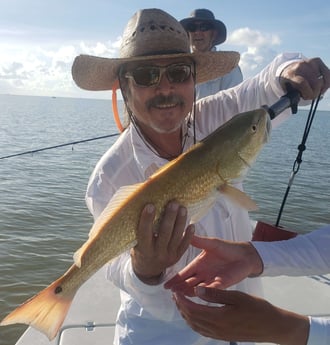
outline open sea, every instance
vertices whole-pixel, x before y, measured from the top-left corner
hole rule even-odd
[[[103,100],[0,95],[0,320],[19,304],[36,293],[64,273],[71,264],[73,253],[86,239],[93,220],[84,203],[84,195],[89,176],[100,157],[115,142],[117,130],[112,117],[111,101]],[[312,126],[300,169],[295,178],[284,209],[280,225],[299,232],[308,232],[330,222],[329,198],[330,188],[330,112],[318,111]],[[308,111],[301,110],[278,129],[273,131],[271,140],[265,147],[246,179],[245,190],[259,205],[259,211],[251,213],[251,218],[276,223],[277,216],[297,154],[297,147],[302,138]],[[0,327],[0,345],[14,345],[26,327],[19,325]],[[15,154],[112,134],[113,137],[60,147],[35,153],[5,158]]]

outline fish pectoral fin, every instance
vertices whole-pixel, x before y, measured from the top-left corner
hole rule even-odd
[[[190,224],[197,223],[200,219],[204,217],[213,206],[216,200],[216,196],[217,195],[213,194],[207,198],[202,200],[187,207],[188,217],[186,218],[190,219]]]
[[[254,211],[258,209],[258,207],[256,203],[245,193],[237,188],[233,187],[228,184],[224,184],[219,187],[218,186],[218,191],[228,198],[229,200],[243,208],[249,211]]]

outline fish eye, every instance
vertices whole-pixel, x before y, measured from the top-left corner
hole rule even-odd
[[[256,132],[257,130],[257,125],[252,125],[251,129],[252,127],[252,132]]]

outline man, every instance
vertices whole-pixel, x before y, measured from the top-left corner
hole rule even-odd
[[[216,51],[216,46],[225,42],[227,35],[226,25],[221,21],[216,19],[213,13],[207,9],[195,9],[190,15],[190,17],[183,19],[180,22],[189,34],[190,44],[192,52],[199,52]],[[235,86],[244,80],[242,74],[240,67],[236,66],[234,69],[225,75],[208,81],[207,82],[196,85],[196,98],[199,99],[214,94],[219,91]]]
[[[202,82],[227,73],[238,63],[238,54],[231,52],[190,53],[189,40],[186,32],[179,22],[167,13],[158,9],[145,9],[137,12],[129,21],[124,32],[119,57],[113,59],[82,55],[77,57],[72,68],[73,77],[78,86],[90,90],[110,90],[118,80],[129,117],[131,122],[117,141],[100,160],[91,176],[86,193],[86,203],[96,220],[111,198],[115,201],[120,195],[113,196],[123,186],[143,182],[157,169],[191,147],[195,141],[203,138],[237,113],[277,101],[285,92],[282,86],[287,82],[298,89],[304,99],[313,99],[320,91],[325,92],[329,86],[330,72],[319,58],[302,61],[300,54],[281,55],[267,68],[252,80],[244,82],[236,89],[231,89],[194,103],[195,82]],[[164,289],[163,282],[172,276],[198,255],[199,250],[188,245],[194,229],[197,234],[242,241],[250,241],[252,233],[247,211],[231,204],[219,195],[214,206],[200,222],[186,229],[187,211],[174,201],[167,206],[156,237],[153,230],[155,208],[148,204],[142,212],[137,231],[137,245],[109,264],[107,278],[120,288],[122,304],[118,314],[114,344],[163,344],[222,344],[217,341],[203,337],[192,331],[182,318],[175,305],[170,291]],[[236,288],[246,292],[259,293],[260,283],[257,277],[254,281],[243,280]]]
[[[202,287],[206,285],[221,288],[225,288],[246,277],[286,275],[297,275],[324,274],[330,272],[330,225],[287,241],[271,242],[232,243],[216,239],[198,238],[193,238],[193,245],[205,250],[182,271],[165,285],[178,292],[175,296],[177,305],[188,324],[196,331],[206,336],[219,339],[228,340],[267,342],[290,345],[325,345],[330,343],[330,319],[303,316],[274,306],[262,299],[239,292]],[[186,299],[183,294],[191,295],[195,294],[206,301],[220,303],[222,307],[200,305]]]

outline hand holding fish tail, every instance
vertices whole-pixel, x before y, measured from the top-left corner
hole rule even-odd
[[[284,90],[288,88],[285,86],[289,83],[292,87],[298,91],[303,99],[308,100],[316,99],[320,93],[323,94],[327,91],[330,86],[330,71],[329,69],[320,58],[312,58],[298,61],[291,64],[286,67],[282,72],[280,76],[280,83]]]
[[[137,232],[137,245],[131,250],[131,254],[133,270],[140,280],[149,285],[156,285],[160,282],[162,275],[166,268],[171,266],[176,263],[187,249],[190,243],[194,230],[194,226],[190,225],[186,228],[187,216],[187,212],[186,208],[181,206],[176,202],[169,202],[166,207],[158,228],[156,234],[154,229],[155,207],[152,205],[147,205],[142,212]]]

